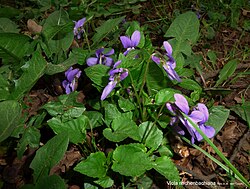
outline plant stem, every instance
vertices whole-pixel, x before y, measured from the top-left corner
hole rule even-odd
[[[90,45],[86,31],[83,29],[84,33],[83,31],[85,39],[88,47],[89,53],[91,50]]]
[[[141,117],[144,122],[144,113],[142,112],[144,112],[142,108],[140,100],[140,96],[138,94],[136,90],[136,88],[133,81],[132,75],[130,73],[127,75],[129,75],[133,89],[134,89],[135,95],[138,103],[141,116]]]

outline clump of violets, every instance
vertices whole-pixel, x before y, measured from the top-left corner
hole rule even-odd
[[[105,53],[104,52],[105,49],[103,48],[101,48],[95,51],[97,52],[95,53],[96,57],[91,57],[87,59],[87,64],[88,66],[92,66],[98,64],[102,64],[110,67],[111,66],[112,66],[114,62],[112,58],[110,56],[114,54],[114,49],[111,49],[109,52]]]
[[[116,68],[119,64],[120,66],[121,61],[117,61],[114,65],[112,70],[109,71],[109,75],[110,75],[109,79],[109,83],[108,84],[104,89],[101,96],[101,100],[104,100],[111,92],[115,87],[117,84],[119,82],[125,79],[128,75],[128,70],[123,68]]]
[[[203,132],[208,138],[212,138],[215,134],[215,130],[213,127],[205,125],[209,117],[209,113],[207,108],[204,104],[200,103],[198,103],[196,107],[195,106],[191,112],[187,101],[185,97],[180,94],[175,94],[174,97],[176,102],[172,103],[167,103],[166,105],[168,109],[169,110],[176,116],[172,118],[171,125],[175,125],[175,129],[179,134],[184,135],[185,133],[184,129],[179,125],[177,125],[179,121],[180,120],[183,125],[189,133],[191,136],[191,142],[193,143],[196,141],[201,141],[203,138],[199,133],[192,125],[181,113],[181,112],[187,115],[193,122],[197,124],[197,125]]]
[[[72,92],[76,90],[77,86],[77,79],[81,76],[81,72],[80,70],[76,68],[77,69],[73,69],[71,66],[65,73],[66,78],[67,79],[62,82],[62,86],[64,87],[66,94],[70,94]]]
[[[78,40],[79,39],[80,39],[82,35],[84,32],[83,26],[86,20],[85,16],[84,18],[81,19],[77,21],[74,21],[75,24],[74,29],[74,36],[76,36]]]
[[[162,57],[163,58],[156,57],[154,53],[152,56],[152,60],[159,65],[159,64],[163,64],[162,65],[168,76],[171,80],[175,80],[179,82],[181,82],[181,80],[180,78],[174,69],[175,69],[176,65],[175,59],[173,58],[172,53],[172,47],[169,42],[165,41],[164,40],[163,45],[166,51],[166,53],[165,55],[167,56],[168,60],[166,60]]]
[[[126,56],[131,50],[135,49],[135,47],[137,47],[140,41],[141,35],[140,36],[140,31],[136,30],[137,31],[134,31],[131,37],[131,38],[127,36],[120,36],[120,39],[122,43],[123,47],[127,49],[123,54]]]

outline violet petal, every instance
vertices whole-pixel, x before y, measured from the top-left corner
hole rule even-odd
[[[128,48],[132,46],[132,42],[129,37],[125,36],[120,36],[120,39],[124,48]]]
[[[112,76],[113,76],[118,73],[120,73],[120,72],[122,68],[115,68],[117,69],[113,69],[109,71],[109,75]]]
[[[115,68],[120,65],[122,61],[121,60],[117,61],[114,65],[113,68]]]
[[[167,73],[168,77],[172,80],[178,80],[176,81],[181,82],[181,79],[180,78],[174,69],[170,66],[166,64],[164,64],[163,67]]]
[[[115,87],[117,83],[116,81],[110,81],[106,87],[104,89],[101,96],[101,100],[104,100],[111,92]]]
[[[202,130],[206,135],[209,139],[210,138],[214,137],[215,133],[215,129],[213,127],[204,125],[204,130]]]
[[[110,55],[114,54],[114,49],[111,49],[111,50],[103,55],[108,56],[112,56]]]
[[[189,112],[189,107],[188,102],[184,96],[180,94],[175,94],[174,97],[176,101],[175,102],[176,105],[180,110],[186,114],[190,113]]]
[[[204,115],[204,120],[201,122],[204,123],[208,120],[209,114],[208,110],[206,106],[207,105],[201,104],[203,103],[198,103],[197,107],[199,111],[201,111]]]
[[[78,28],[83,26],[86,20],[86,18],[83,18],[79,20],[75,23],[75,27]]]
[[[124,80],[128,75],[128,74],[127,70],[126,72],[123,72],[120,76],[120,80]]]
[[[87,59],[87,65],[90,66],[96,65],[98,62],[98,58],[92,57],[91,57]]]
[[[177,124],[174,128],[174,129],[177,133],[181,135],[185,135],[185,131],[179,126]]]
[[[172,54],[172,47],[169,42],[165,41],[164,40],[163,45],[164,47],[167,53],[167,54],[171,56]]]
[[[73,69],[73,67],[70,67],[65,73],[66,78],[67,76]]]
[[[105,64],[105,65],[110,67],[113,63],[113,59],[109,57],[106,57]]]
[[[67,76],[67,80],[70,82],[72,82],[77,74],[78,74],[79,70],[80,69],[73,69],[73,70],[69,72]]]
[[[174,110],[173,109],[172,104],[168,103],[166,103],[166,106],[168,110],[174,114],[175,114]]]
[[[62,83],[63,88],[67,88],[66,87],[69,82],[66,80],[65,79]]]
[[[137,29],[136,31],[134,31],[131,37],[132,45],[134,47],[138,46],[138,45],[140,41],[140,36],[141,38],[140,33]]]
[[[127,50],[122,54],[125,56],[129,53],[131,49],[129,49]]]
[[[155,63],[160,64],[161,60],[160,58],[153,55],[152,54],[151,58]]]
[[[99,56],[103,53],[104,49],[105,48],[99,48],[101,49],[97,49],[95,55],[96,53],[96,57],[101,57]]]
[[[202,112],[198,111],[192,111],[190,115],[189,116],[192,120],[194,123],[198,123],[204,120],[204,114]]]

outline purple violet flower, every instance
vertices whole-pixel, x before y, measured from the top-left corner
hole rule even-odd
[[[104,48],[101,48],[95,51],[97,52],[95,53],[96,57],[91,57],[87,59],[87,64],[88,66],[92,66],[98,64],[102,64],[107,66],[111,66],[113,63],[114,62],[112,58],[109,57],[113,54],[114,54],[114,49],[112,49],[108,52],[106,53],[102,53],[104,52]]]
[[[166,55],[168,58],[168,60],[167,61],[163,60],[162,59],[158,57],[153,54],[152,56],[152,60],[156,63],[158,64],[162,64],[162,65],[168,76],[171,80],[178,80],[176,81],[181,82],[181,80],[180,78],[174,69],[175,69],[176,65],[176,63],[172,55],[172,48],[169,42],[165,41],[164,40],[163,45],[166,51]]]
[[[191,136],[191,141],[193,144],[195,140],[200,141],[204,138],[199,134],[199,133],[186,118],[183,117],[181,113],[182,112],[188,116],[192,121],[198,125],[198,126],[204,133],[208,138],[212,138],[215,134],[215,130],[213,127],[204,125],[206,121],[207,122],[209,115],[208,109],[207,108],[204,104],[200,103],[190,112],[189,106],[187,101],[184,96],[180,94],[176,94],[174,95],[175,101],[175,103],[167,103],[166,105],[169,111],[170,111],[176,116],[172,118],[172,119],[170,124],[173,125],[179,122],[177,121],[180,120],[187,130]],[[179,134],[184,135],[185,131],[178,125],[176,125],[175,129]]]
[[[85,16],[84,18],[81,19],[77,21],[74,21],[75,24],[74,29],[74,36],[77,36],[77,39],[80,39],[82,34],[84,31],[83,26],[86,20]]]
[[[62,82],[62,86],[63,86],[66,92],[66,94],[70,94],[72,92],[76,90],[77,86],[76,82],[77,80],[81,75],[81,71],[78,69],[73,69],[71,66],[65,73],[66,78],[67,79]]]
[[[123,47],[127,49],[123,54],[126,56],[130,50],[131,51],[133,49],[135,49],[136,45],[137,47],[140,41],[141,35],[140,36],[140,31],[136,30],[137,31],[134,31],[131,37],[131,38],[127,36],[120,36],[120,39],[122,43]]]
[[[119,82],[125,79],[128,75],[128,70],[123,68],[116,68],[121,62],[122,61],[117,61],[114,65],[112,71],[111,69],[109,73],[110,77],[109,78],[110,82],[108,84],[104,89],[101,96],[101,100],[104,100],[111,92],[115,87],[117,84]]]

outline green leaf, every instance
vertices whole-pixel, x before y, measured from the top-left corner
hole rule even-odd
[[[66,35],[63,36],[65,37],[59,40],[50,40],[48,44],[48,46],[49,46],[52,53],[58,54],[63,53],[62,50],[65,51],[67,51],[70,47],[72,43],[74,38],[74,34],[71,32]]]
[[[173,37],[180,41],[184,41],[187,40],[193,43],[195,43],[198,38],[199,34],[199,21],[195,13],[190,11],[188,12],[187,12],[178,16],[172,23],[164,36],[165,37]]]
[[[115,119],[116,117],[120,117],[122,115],[114,104],[108,104],[104,107],[105,109],[105,121],[107,125],[111,125],[110,124],[114,118]]]
[[[231,13],[230,22],[230,26],[233,28],[237,28],[241,14],[241,10],[240,7],[231,7]]]
[[[248,124],[250,127],[250,102],[246,102],[241,105],[237,105],[232,107],[231,110],[235,112],[238,115],[244,120],[249,123]]]
[[[112,169],[113,171],[118,172],[122,175],[126,176],[130,176],[134,177],[139,176],[143,174],[148,170],[150,170],[153,166],[153,164],[151,160],[146,153],[146,148],[141,144],[130,144],[126,145],[122,145],[116,148],[113,153],[113,162]]]
[[[21,14],[21,10],[19,9],[14,8],[7,6],[1,6],[0,11],[0,17],[11,18],[13,18],[19,16]]]
[[[20,104],[16,101],[12,100],[10,100],[6,101],[0,102],[0,115],[1,119],[0,126],[0,142],[1,142],[10,136],[13,130],[15,129],[19,122],[21,117],[21,108]]]
[[[68,13],[65,10],[61,9],[58,11],[54,11],[46,20],[43,26],[42,34],[46,37],[47,41],[49,41],[53,39],[59,39],[65,37],[66,34],[70,32],[74,33],[73,32],[73,21],[69,19]],[[58,36],[59,35],[61,36]]]
[[[50,9],[50,8],[52,5],[52,1],[50,0],[38,0],[37,3],[39,6],[40,8],[41,6],[40,11],[43,12],[41,11],[45,11],[49,9]]]
[[[100,126],[103,124],[103,116],[100,112],[96,111],[86,111],[85,110],[84,115],[88,117],[90,123],[88,124],[86,128],[88,129],[92,129]]]
[[[106,157],[104,153],[102,152],[98,152],[94,153],[91,153],[86,160],[84,160],[77,164],[74,170],[90,177],[97,178],[102,178],[106,176],[107,168],[108,168],[106,164]]]
[[[228,118],[230,112],[231,111],[227,109],[222,106],[214,106],[210,109],[209,110],[209,118],[207,122],[206,121],[206,125],[212,126],[216,131],[216,134],[220,131],[226,122]]]
[[[164,144],[166,145],[161,145],[157,150],[161,156],[173,157],[174,155],[174,153],[170,145],[168,145]]]
[[[197,54],[187,57],[186,62],[185,60],[186,65],[190,65],[191,68],[195,68],[201,76],[203,73],[202,74],[202,69],[203,69],[200,64],[200,63],[203,59],[204,58],[200,55],[196,55]]]
[[[237,66],[237,62],[239,62],[235,59],[230,61],[222,68],[222,69],[219,74],[219,78],[216,83],[215,86],[215,87],[219,85],[224,81],[230,77],[231,76],[232,76],[235,71]]]
[[[123,87],[127,87],[131,86],[131,81],[130,77],[133,78],[133,83],[135,87],[138,91],[141,86],[143,82],[144,76],[146,69],[146,62],[145,62],[141,64],[138,65],[140,66],[135,66],[133,69],[131,68],[130,67],[129,72],[130,76],[129,76],[124,80],[122,81]]]
[[[33,127],[29,127],[27,128],[26,128],[23,134],[21,139],[19,141],[17,147],[17,156],[20,160],[21,159],[23,154],[25,151],[27,146],[29,145],[29,147],[34,148],[40,147],[39,146],[40,140],[40,136],[41,136],[40,132],[37,128]]]
[[[207,53],[207,55],[210,60],[212,64],[214,70],[216,68],[216,64],[217,56],[215,52],[211,50],[210,49]]]
[[[163,157],[160,157],[155,160],[154,169],[161,174],[170,181],[175,182],[173,181],[180,183],[180,180],[179,173],[175,165],[170,158],[166,156],[161,156]]]
[[[250,20],[244,20],[243,23],[243,29],[247,31],[250,31]]]
[[[13,33],[1,33],[0,38],[0,58],[2,58],[9,61],[13,59],[17,61],[20,61],[23,56],[24,56],[28,49],[30,44],[31,38],[25,35]]]
[[[140,178],[138,178],[134,184],[134,185],[138,186],[135,188],[142,189],[151,189],[153,188],[152,184],[153,186],[153,182],[152,179],[148,177],[145,175],[144,175]],[[127,188],[126,186],[126,189],[133,189],[133,187]]]
[[[17,99],[21,98],[24,94],[24,93],[28,91],[34,86],[36,82],[44,73],[47,64],[45,60],[39,52],[35,52],[30,60],[22,67],[24,71],[24,72],[19,79],[15,81],[15,86],[14,90],[11,95],[12,100],[13,99]]]
[[[110,188],[114,183],[114,179],[113,181],[110,177],[106,176],[106,177],[98,179],[99,180],[97,180],[93,182],[99,185],[104,188]]]
[[[143,63],[145,59],[145,55],[146,53],[142,50],[131,50],[125,57],[124,55],[120,53],[119,56],[119,60],[121,60],[122,61],[120,65],[117,67],[123,68],[127,68],[131,71],[132,69],[136,69],[137,68]],[[134,57],[139,56],[136,58]]]
[[[178,85],[183,88],[189,90],[198,91],[202,91],[202,87],[195,81],[191,79],[182,79],[182,83],[181,81]]]
[[[71,55],[68,59],[63,62],[59,64],[55,64],[49,63],[48,64],[45,71],[45,74],[50,75],[54,75],[54,74],[66,71],[68,68],[77,63],[77,60],[75,55],[71,54]]]
[[[160,145],[161,144],[163,139],[163,135],[162,131],[158,129],[156,125],[151,122],[143,122],[139,127],[139,132],[140,138],[144,144],[148,147],[155,149],[157,149]]]
[[[70,120],[71,118],[75,118],[81,116],[83,112],[84,112],[86,108],[83,105],[83,104],[76,101],[77,97],[79,93],[77,92],[71,92],[73,93],[62,95],[60,95],[56,101],[51,101],[44,105],[42,108],[47,110],[50,115],[54,117],[59,116],[57,115],[62,115],[62,119],[65,121],[66,120]]]
[[[110,67],[100,64],[97,64],[99,65],[96,65],[89,67],[84,70],[87,76],[97,85],[102,87],[106,86],[109,80],[108,72],[110,69]]]
[[[0,18],[0,33],[17,33],[19,32],[18,25],[9,19],[7,18]]]
[[[72,34],[73,28],[73,22],[68,22],[70,23],[66,23],[62,25],[49,25],[45,24],[45,26],[48,26],[43,28],[43,31],[42,31],[48,41],[53,40],[59,40],[63,38],[69,33],[71,32]]]
[[[125,112],[130,111],[135,109],[135,106],[129,99],[119,98],[118,103],[119,107]]]
[[[66,189],[66,186],[63,179],[60,176],[56,175],[52,175],[50,176],[46,176],[41,178],[37,183],[35,187],[35,189],[46,189],[44,188],[49,189]]]
[[[192,51],[191,47],[190,42],[186,41],[188,40],[184,40],[173,38],[175,39],[171,39],[168,41],[171,45],[173,49],[173,56],[176,60],[177,59],[181,56],[181,53],[185,54],[186,56],[190,56],[192,52]],[[181,66],[177,65],[177,69],[178,68]]]
[[[89,55],[89,52],[86,50],[79,48],[73,48],[72,50],[72,54],[77,57],[77,63],[81,65],[82,65],[86,64],[86,60],[88,55]]]
[[[99,187],[91,184],[89,183],[84,183],[84,189],[99,189]]]
[[[42,112],[38,114],[31,117],[29,123],[28,121],[27,127],[30,127],[41,128],[43,120],[46,118],[44,117],[48,114],[46,112]]]
[[[68,14],[65,10],[61,9],[58,11],[56,11],[51,14],[46,20],[43,26],[42,34],[45,38],[46,44],[47,46],[52,52],[57,54],[62,50],[66,51],[70,46],[72,43],[74,38],[73,29],[74,24],[72,20],[70,19],[69,18]],[[48,55],[49,56],[52,54]]]
[[[166,78],[165,80],[164,75],[161,68],[155,63],[150,63],[149,66],[146,79],[146,83],[148,88],[151,93],[155,93],[160,90],[165,88],[167,85]]]
[[[122,23],[122,20],[126,17],[124,16],[122,17],[117,18],[113,19],[110,19],[103,23],[100,27],[96,28],[96,33],[92,38],[93,43],[92,45],[93,47],[98,43],[104,39],[107,35],[113,31],[115,30],[113,29],[118,29],[118,26],[121,21]]]
[[[111,128],[107,128],[103,130],[103,133],[104,137],[111,141],[115,142],[119,142],[129,137],[135,140],[139,140],[138,128],[135,122],[132,120],[124,116],[121,116],[114,119],[111,124]]]
[[[129,27],[126,32],[129,36],[132,36],[133,32],[137,30],[140,31],[140,37],[141,35],[140,40],[140,41],[137,47],[142,48],[144,47],[145,41],[145,37],[140,27],[139,22],[135,21],[134,21],[132,22],[131,22]]]
[[[30,165],[30,166],[34,171],[33,176],[34,174],[34,181],[37,182],[41,178],[45,176],[48,176],[51,168],[59,162],[62,158],[64,154],[67,149],[69,141],[68,137],[66,134],[62,133],[62,134],[57,135],[51,139],[43,146],[39,149],[38,149],[34,158]]]
[[[160,90],[155,96],[155,102],[157,105],[161,105],[166,103],[170,101],[174,101],[174,94],[178,93],[180,92],[171,88],[167,88]]]
[[[67,133],[69,138],[70,142],[75,143],[73,144],[82,143],[86,138],[86,126],[88,122],[86,116],[81,116],[75,119],[70,119],[70,120],[66,122],[62,122],[59,118],[55,117],[54,117],[47,122],[48,124],[55,133],[58,134],[63,133]]]

